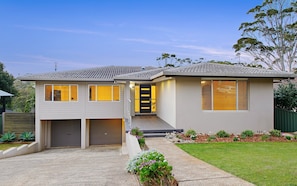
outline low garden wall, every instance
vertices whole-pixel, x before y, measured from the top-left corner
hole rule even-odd
[[[130,160],[131,159],[139,153],[141,152],[141,148],[140,147],[137,139],[136,136],[134,136],[128,133],[126,133],[126,143],[128,150]]]
[[[36,142],[34,142],[30,144],[24,144],[18,147],[13,147],[3,151],[1,149],[0,154],[0,159],[12,157],[20,155],[23,155],[37,152],[38,149],[37,146],[38,143]]]

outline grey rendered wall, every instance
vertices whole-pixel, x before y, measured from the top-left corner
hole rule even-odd
[[[62,119],[79,119],[86,118],[90,119],[107,118],[123,118],[124,110],[123,112],[124,104],[124,88],[121,84],[120,93],[120,97],[121,95],[120,101],[110,102],[111,101],[101,102],[92,102],[88,101],[88,84],[104,84],[100,83],[93,82],[89,83],[81,82],[80,83],[74,82],[52,82],[48,83],[42,82],[36,82],[36,90],[40,96],[35,99],[38,99],[36,103],[38,108],[39,120]],[[50,102],[44,101],[44,84],[51,84],[49,83],[56,84],[78,84],[78,102]]]
[[[168,80],[160,82],[156,84],[157,88],[156,87],[157,93],[157,115],[162,119],[172,126],[176,128],[176,83],[174,79],[170,79],[172,80]]]
[[[198,132],[214,134],[220,130],[224,130],[230,133],[236,134],[248,129],[257,132],[270,131],[273,127],[273,83],[272,79],[249,79],[249,110],[245,111],[203,111],[201,108],[201,95],[200,78],[176,78],[176,127],[186,130],[190,129],[194,129]]]
[[[88,84],[104,84],[104,83],[97,82],[44,82],[40,81],[36,83],[36,102],[35,109],[36,107],[35,124],[35,136],[38,143],[38,152],[44,149],[47,147],[51,147],[50,141],[51,141],[50,137],[51,133],[50,128],[50,120],[58,120],[77,119],[81,119],[81,139],[81,147],[84,148],[88,146],[89,123],[87,123],[89,119],[100,119],[119,118],[123,118],[124,114],[124,92],[124,86],[120,84],[120,101],[114,102],[92,102],[88,101]],[[78,102],[46,102],[44,99],[44,84],[78,84]]]

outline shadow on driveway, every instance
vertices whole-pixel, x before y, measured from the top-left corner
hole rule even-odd
[[[78,148],[63,148],[46,150],[38,153],[14,157],[0,160],[1,173],[0,176],[0,185],[78,185],[107,185],[105,186],[114,185],[125,185],[138,186],[139,184],[136,177],[128,173],[125,169],[128,159],[128,155],[121,154],[121,146],[93,146],[83,150]]]

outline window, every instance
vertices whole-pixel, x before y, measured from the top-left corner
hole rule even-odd
[[[248,105],[247,80],[203,80],[201,81],[202,91],[202,109],[205,110],[246,110],[248,109]]]
[[[89,85],[89,101],[119,101],[120,99],[120,90],[119,86],[105,85]]]
[[[45,85],[45,101],[77,101],[78,99],[78,85],[61,85],[55,84],[53,85]]]

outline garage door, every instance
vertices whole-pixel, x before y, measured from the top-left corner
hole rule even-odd
[[[122,142],[122,120],[120,119],[100,119],[98,120],[90,120],[90,145],[100,145],[117,144],[121,144]]]
[[[81,146],[81,125],[80,120],[55,120],[51,122],[51,146],[53,147],[72,146]]]

